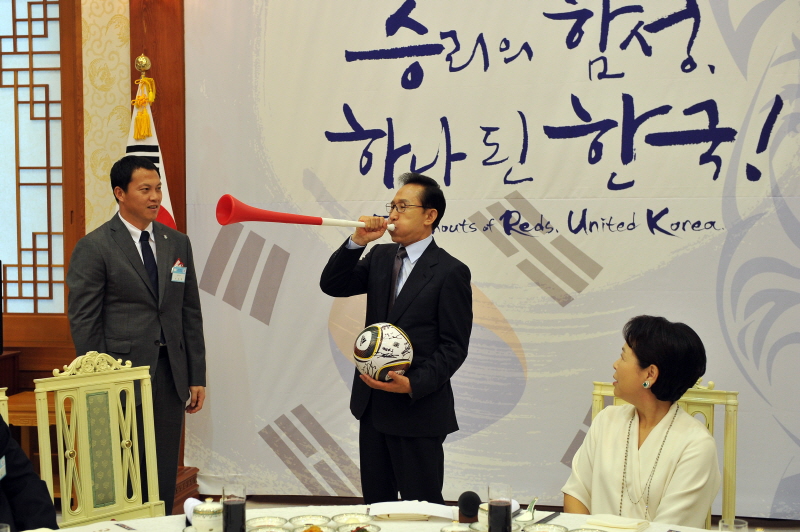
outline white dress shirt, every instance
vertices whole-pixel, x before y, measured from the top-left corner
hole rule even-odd
[[[140,236],[143,231],[137,228],[128,222],[118,213],[120,219],[129,231],[132,238],[133,239],[140,257],[144,263],[141,249]],[[149,233],[149,243],[157,264],[157,259],[155,241],[153,231],[153,225],[152,222],[145,228]]]
[[[427,237],[405,247],[407,255],[403,260],[402,266],[398,276],[396,291],[395,296],[399,294],[415,265],[420,257],[434,239],[432,234]],[[362,249],[366,246],[360,246],[353,242],[350,237],[346,245],[347,249]]]

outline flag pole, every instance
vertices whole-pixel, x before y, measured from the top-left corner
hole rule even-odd
[[[142,54],[134,59],[134,66],[141,76],[133,82],[138,86],[135,98],[131,102],[133,107],[132,120],[126,150],[127,154],[140,156],[148,159],[156,166],[162,181],[162,202],[156,220],[172,228],[177,230],[168,188],[165,167],[161,152],[150,106],[155,101],[155,83],[153,78],[147,77],[147,72],[151,67],[151,61],[146,55]]]

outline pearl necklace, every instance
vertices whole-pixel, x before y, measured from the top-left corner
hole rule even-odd
[[[649,507],[650,487],[662,451],[671,428],[676,418],[679,407],[676,405],[675,412],[659,449],[655,462],[645,486],[645,488],[638,500],[634,501],[630,493],[630,486],[627,490],[629,500],[635,505],[639,504],[646,493],[645,506],[645,519],[649,521]],[[634,408],[634,412],[629,423],[622,480],[619,511],[619,515],[622,516],[622,507],[626,481],[630,439],[632,425],[636,412]]]

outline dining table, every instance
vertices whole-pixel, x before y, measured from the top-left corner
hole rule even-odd
[[[122,532],[126,531],[149,532],[182,532],[186,525],[186,516],[182,514],[162,517],[100,522],[69,528],[75,532]],[[287,519],[304,515],[320,515],[331,517],[346,513],[368,513],[368,505],[337,505],[335,506],[299,506],[246,509],[246,519],[267,516],[275,516]],[[411,521],[376,518],[372,523],[378,525],[382,532],[438,532],[453,521],[438,517],[431,517],[424,521],[416,520]],[[589,515],[560,513],[548,521],[548,523],[564,526],[569,530],[584,528]],[[705,529],[657,523],[651,523],[646,532],[700,532]],[[553,512],[536,510],[533,522],[546,518]],[[287,523],[284,528],[289,532],[294,529]]]

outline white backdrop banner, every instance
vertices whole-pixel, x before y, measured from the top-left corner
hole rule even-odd
[[[488,481],[508,481],[522,502],[537,494],[543,504],[560,504],[570,462],[588,427],[592,380],[611,380],[625,321],[639,314],[659,315],[691,325],[703,339],[709,356],[707,376],[719,389],[740,391],[737,514],[800,519],[800,220],[799,184],[800,6],[796,1],[464,0],[282,0],[247,2],[186,0],[188,223],[198,266],[208,352],[209,383],[207,408],[188,420],[186,461],[201,468],[201,492],[214,493],[228,480],[243,480],[252,494],[360,495],[356,422],[348,412],[352,343],[364,324],[364,298],[334,300],[321,293],[317,279],[328,258],[351,230],[247,221],[221,227],[214,218],[217,199],[228,193],[259,209],[356,220],[362,214],[383,214],[400,173],[418,170],[442,183],[449,205],[435,240],[472,269],[475,317],[468,358],[453,380],[460,428],[446,440],[445,499],[454,500],[466,489],[484,493]]]

